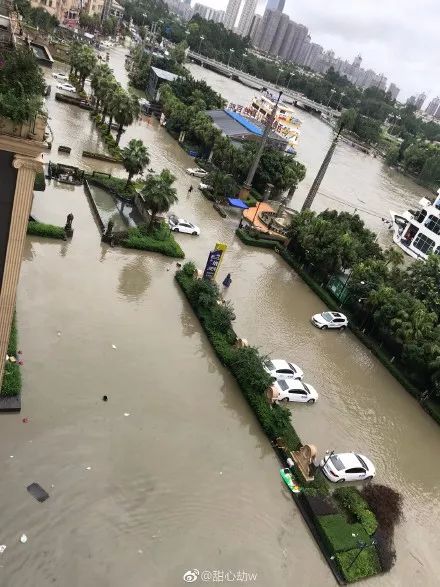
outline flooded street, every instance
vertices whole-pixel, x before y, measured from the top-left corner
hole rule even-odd
[[[280,481],[275,455],[230,374],[221,367],[174,279],[175,261],[153,254],[104,246],[83,189],[50,185],[35,196],[33,212],[39,220],[62,225],[68,212],[74,213],[74,239],[67,243],[27,237],[17,303],[20,348],[24,351],[22,415],[1,416],[2,506],[1,543],[8,545],[0,560],[0,585],[7,587],[43,587],[54,584],[66,587],[171,587],[184,584],[181,577],[189,569],[257,572],[257,585],[324,587],[336,584],[302,518]],[[183,171],[194,163],[161,127],[143,122],[132,126],[122,135],[121,144],[140,137],[150,149],[151,165],[157,172],[166,166],[175,174],[179,200],[173,211],[200,226],[201,236],[177,235],[188,259],[194,259],[201,268],[216,240],[229,244],[219,279],[230,270],[233,281],[227,296],[236,305],[236,332],[275,358],[287,358],[298,363],[321,396],[315,406],[294,405],[292,418],[302,440],[316,444],[321,455],[326,449],[357,450],[371,457],[377,468],[377,481],[392,485],[405,495],[405,520],[396,532],[397,564],[390,574],[370,580],[371,586],[436,586],[439,574],[440,473],[434,462],[440,448],[440,429],[351,333],[319,332],[310,325],[309,317],[322,309],[322,303],[282,260],[269,251],[245,247],[234,235],[239,216],[223,220],[196,188],[189,196],[187,187],[198,184]],[[425,193],[403,177],[387,170],[378,161],[341,144],[321,190],[353,205],[360,197],[374,213],[385,214],[389,205],[400,208]],[[54,90],[48,102],[55,142],[48,159],[126,176],[122,167],[80,157],[82,150],[103,149],[86,111],[54,101]],[[293,207],[299,207],[330,140],[330,129],[311,116],[299,110],[303,125],[298,158],[308,166],[307,177],[294,197]],[[253,90],[191,65],[192,73],[203,72],[209,84],[232,100],[245,102]],[[52,495],[43,505],[35,502],[24,489],[35,480]],[[110,64],[119,80],[127,80],[123,68],[125,49],[112,49]],[[315,200],[316,209],[343,206],[323,195]],[[379,217],[362,215],[370,226],[383,230]],[[55,152],[61,143],[73,147],[70,157]],[[104,198],[99,206],[111,216],[111,202]],[[22,546],[17,539],[25,531],[29,542]]]

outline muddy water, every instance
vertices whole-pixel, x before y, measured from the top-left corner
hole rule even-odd
[[[334,585],[333,578],[278,478],[278,464],[231,378],[219,365],[173,280],[174,262],[153,254],[110,249],[100,243],[99,232],[81,188],[57,189],[52,186],[35,197],[33,212],[42,221],[61,223],[68,211],[74,213],[74,240],[65,244],[34,238],[27,240],[18,297],[20,344],[25,352],[23,415],[2,417],[0,457],[3,463],[1,543],[8,547],[1,557],[0,584],[14,587],[43,586],[55,583],[65,586],[181,586],[183,573],[189,568],[257,571],[259,585]],[[174,211],[201,226],[201,236],[177,235],[188,256],[202,266],[208,251],[218,239],[230,245],[219,277],[231,270],[233,282],[227,294],[237,309],[237,331],[274,357],[286,357],[299,363],[320,393],[319,404],[293,407],[293,421],[303,439],[316,444],[321,454],[327,449],[358,450],[372,457],[378,469],[378,478],[404,492],[406,517],[397,534],[398,562],[391,574],[371,581],[377,585],[436,585],[440,569],[438,528],[440,475],[434,463],[440,447],[440,430],[350,333],[322,333],[312,329],[308,318],[323,306],[294,273],[270,252],[246,248],[233,236],[238,217],[222,220],[197,190],[187,195],[189,185],[198,183],[183,172],[193,162],[162,129],[144,122],[128,129],[121,142],[140,136],[149,147],[153,168],[169,167],[175,174],[180,199]],[[57,142],[77,145],[67,161],[76,161],[84,140],[93,135],[87,112],[81,129],[64,128],[62,120],[74,120],[81,111],[52,102],[50,109]],[[43,484],[52,497],[40,505],[24,489],[32,480]],[[112,50],[111,65],[122,61],[122,49]],[[22,531],[30,537],[26,546],[17,542]],[[359,154],[349,151],[353,168]],[[341,186],[342,196],[348,200],[350,191]]]

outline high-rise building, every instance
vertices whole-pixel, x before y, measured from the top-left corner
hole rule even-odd
[[[238,34],[244,37],[248,36],[250,32],[257,5],[257,0],[245,0],[241,15],[239,21],[237,29]]]
[[[269,52],[275,37],[276,32],[281,19],[282,13],[278,11],[273,11],[266,9],[261,23],[260,29],[260,33],[259,37],[256,42],[261,51]]]
[[[255,45],[256,43],[256,39],[259,38],[260,34],[260,29],[262,21],[262,16],[258,14],[255,14],[253,18],[249,34],[252,44]]]
[[[296,62],[301,65],[305,65],[306,58],[309,52],[311,45],[311,39],[310,35],[307,35],[307,36],[304,40],[299,51],[298,56]]]
[[[283,12],[285,5],[285,0],[268,0],[266,6],[266,10],[269,10]]]
[[[425,93],[422,93],[418,95],[415,101],[415,105],[417,109],[417,110],[421,110],[424,103],[427,97]]]
[[[357,55],[353,62],[353,67],[358,68],[360,68],[362,64],[362,59],[361,55]]]
[[[390,94],[392,100],[396,100],[398,95],[400,92],[400,88],[399,88],[393,83],[391,83],[388,89],[388,93]]]
[[[241,0],[229,0],[226,10],[224,24],[225,28],[229,30],[233,30],[234,29],[237,18],[241,4]]]
[[[319,62],[323,54],[323,47],[316,43],[310,43],[307,53],[304,59],[303,65],[313,70],[317,69],[318,62]]]
[[[193,10],[194,14],[197,14],[206,20],[210,20],[217,23],[223,22],[225,14],[225,12],[220,10],[215,9],[202,4],[196,3]]]
[[[430,101],[425,111],[427,115],[434,116],[435,116],[438,109],[439,109],[440,103],[440,98],[436,97]]]
[[[416,102],[416,98],[413,94],[413,96],[411,96],[407,99],[406,104],[408,106],[414,106]]]
[[[279,54],[282,59],[286,59],[290,56],[291,50],[296,28],[298,25],[290,19],[285,33],[284,39],[282,41]]]
[[[290,59],[295,62],[299,62],[299,58],[302,47],[307,38],[308,34],[308,28],[301,24],[298,24],[296,28],[292,46],[290,55]]]
[[[280,55],[280,50],[283,43],[290,20],[289,16],[283,13],[282,12],[277,29],[274,36],[270,50],[271,54],[276,56]]]

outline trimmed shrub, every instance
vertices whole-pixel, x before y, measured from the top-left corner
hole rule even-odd
[[[272,249],[273,250],[282,246],[282,243],[272,240],[263,238],[257,238],[252,236],[246,231],[242,229],[237,229],[236,234],[243,243],[249,246],[256,246],[256,247]]]
[[[5,366],[2,384],[0,392],[0,396],[15,396],[19,394],[22,386],[20,366],[16,363],[12,363],[8,361]],[[8,355],[13,356],[17,356],[17,336],[16,319],[14,315],[9,338],[8,349]]]
[[[86,178],[90,185],[98,186],[109,192],[117,198],[124,200],[126,199],[131,200],[136,196],[136,190],[133,184],[126,186],[127,180],[122,178],[111,177],[96,175],[87,175]]]
[[[146,234],[139,228],[130,228],[127,233],[127,236],[121,240],[121,246],[128,248],[161,253],[167,256],[175,258],[184,258],[184,253],[180,246],[175,240],[171,232],[162,224],[158,229],[153,230],[150,234]]]
[[[368,508],[368,504],[361,496],[358,490],[353,487],[343,487],[335,489],[333,496],[344,509],[356,520],[361,524],[370,536],[374,534],[378,526],[377,520],[373,512]]]
[[[29,221],[28,223],[27,234],[39,236],[48,238],[66,240],[66,235],[63,227],[43,223],[34,221]]]
[[[317,519],[318,527],[325,543],[328,551],[332,554],[339,552],[351,550],[357,548],[359,542],[370,544],[370,538],[364,529],[359,523],[349,524],[343,514],[339,513],[334,515],[319,516]]]
[[[316,495],[309,495],[305,494],[304,498],[311,512],[315,516],[326,516],[335,514],[339,513],[337,504],[332,498],[328,496]]]
[[[34,191],[45,191],[46,186],[44,173],[42,172],[38,172],[35,177],[34,184]]]
[[[336,560],[344,577],[348,582],[352,582],[375,575],[381,572],[381,568],[378,556],[374,546],[369,546],[360,551],[360,549],[356,549],[345,552],[336,553]]]

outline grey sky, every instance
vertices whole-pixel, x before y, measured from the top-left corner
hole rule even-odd
[[[439,37],[440,5],[439,0],[366,0],[286,0],[285,12],[295,21],[308,26],[313,41],[319,43],[326,49],[333,49],[338,56],[351,61],[359,52],[363,58],[363,65],[387,76],[389,81],[395,82],[401,89],[400,100],[414,93],[424,91],[430,96],[440,94],[440,80],[438,74],[440,67]],[[199,2],[218,8],[225,8],[228,0],[198,0]],[[266,1],[259,2],[258,12],[263,13]]]

